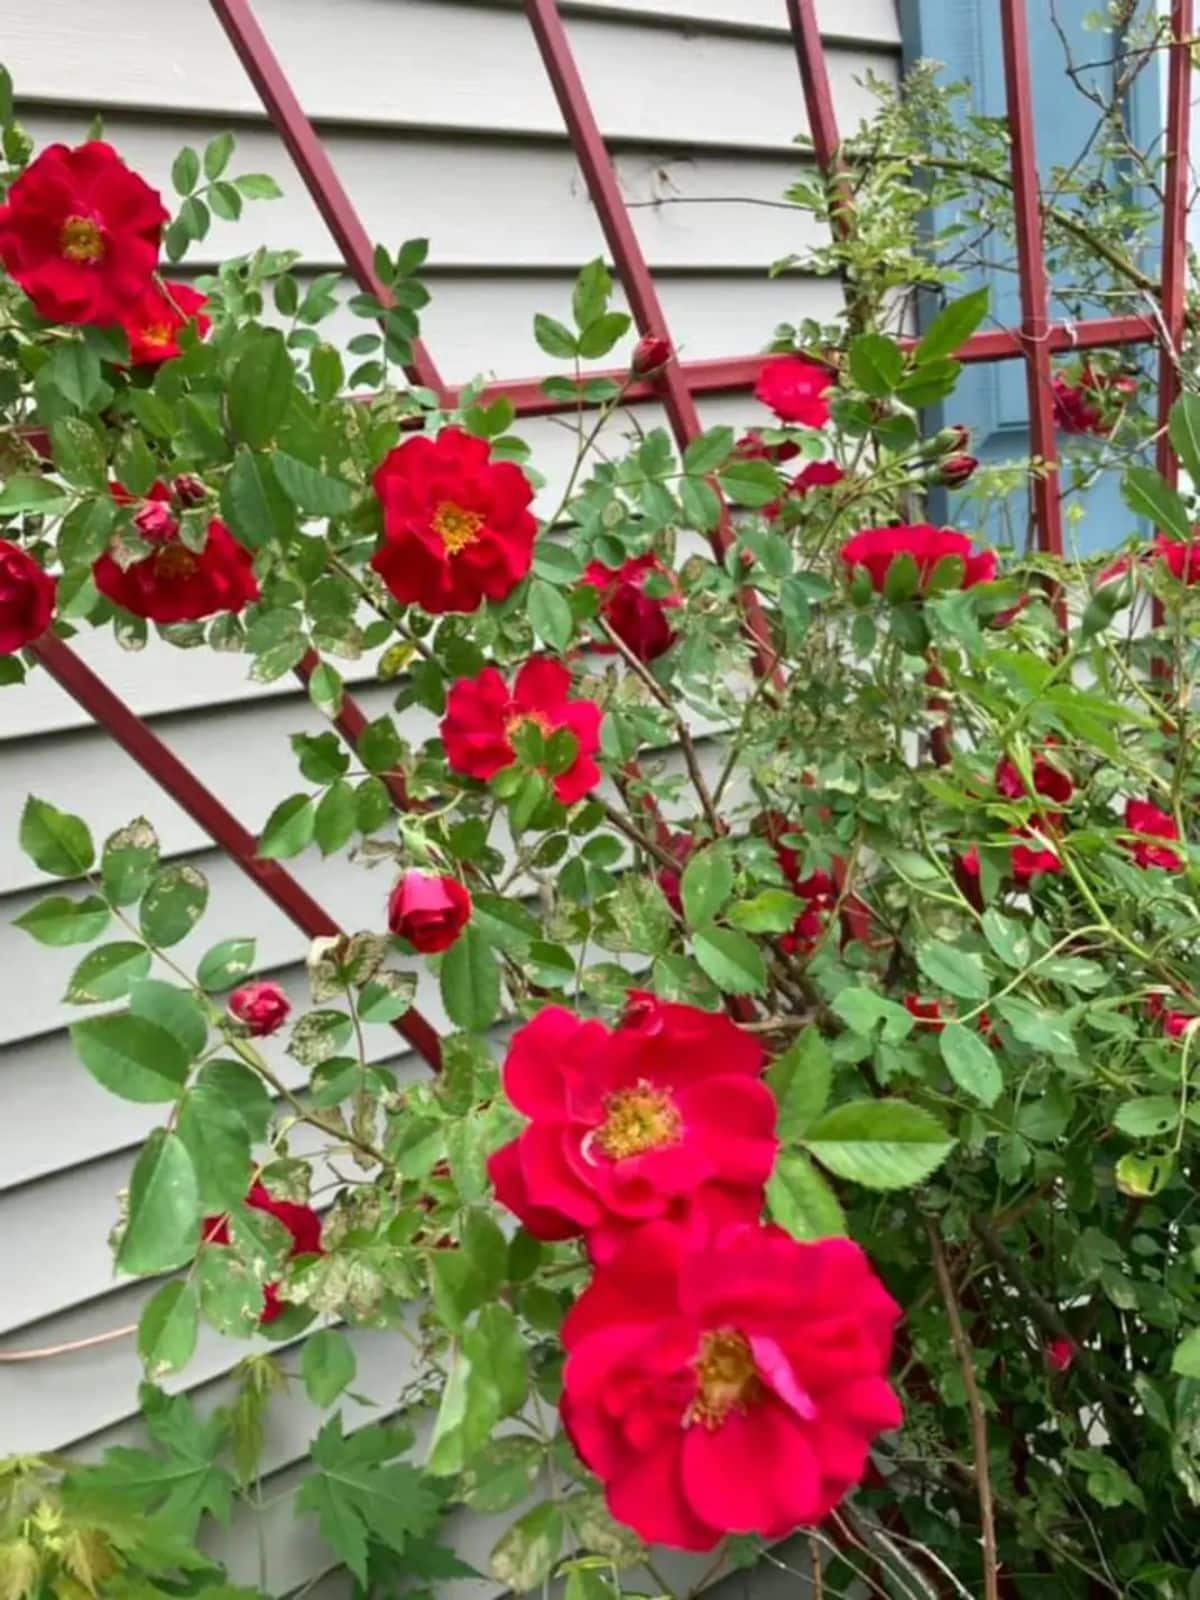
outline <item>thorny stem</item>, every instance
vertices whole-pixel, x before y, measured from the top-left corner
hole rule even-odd
[[[975,1463],[975,1481],[980,1513],[986,1600],[1000,1600],[999,1569],[990,1473],[987,1423],[972,1358],[972,1348],[963,1324],[938,1225],[933,1218],[925,1218],[934,1269],[950,1327],[953,1344],[960,1368],[971,1422]]]

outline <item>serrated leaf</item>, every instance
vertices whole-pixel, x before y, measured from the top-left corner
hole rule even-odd
[[[542,1584],[549,1575],[560,1553],[565,1527],[562,1510],[551,1501],[534,1508],[519,1519],[503,1534],[494,1547],[489,1562],[491,1577],[519,1594],[524,1593]]]
[[[1179,1106],[1176,1100],[1167,1096],[1145,1096],[1125,1102],[1118,1108],[1113,1118],[1114,1125],[1132,1138],[1157,1138],[1177,1127],[1179,1119]]]
[[[70,1004],[88,1004],[119,999],[126,995],[134,982],[149,973],[152,957],[145,945],[130,941],[116,941],[93,950],[81,961],[68,982],[64,998]]]
[[[578,352],[575,336],[561,322],[540,313],[534,317],[534,335],[539,348],[555,359],[573,360]]]
[[[718,476],[720,485],[727,497],[737,504],[752,508],[759,508],[770,504],[781,496],[782,482],[779,473],[769,462],[762,460],[735,460],[727,463]]]
[[[300,510],[314,516],[340,516],[349,511],[354,503],[355,493],[351,486],[340,479],[332,477],[283,452],[275,451],[271,458],[273,472],[282,490]]]
[[[31,795],[27,799],[21,818],[19,835],[21,847],[41,871],[55,877],[72,878],[81,876],[91,868],[95,854],[90,832],[82,819],[59,810],[49,803]]]
[[[857,1100],[833,1108],[808,1130],[803,1142],[810,1154],[835,1175],[876,1191],[911,1188],[931,1176],[953,1148],[956,1142],[932,1113],[902,1100]]]
[[[344,1334],[334,1329],[322,1329],[309,1336],[303,1348],[301,1356],[301,1373],[309,1399],[316,1405],[326,1408],[354,1379],[357,1372],[357,1362],[354,1349]]]
[[[766,982],[766,971],[760,948],[748,935],[732,929],[708,928],[693,933],[692,948],[697,962],[706,975],[723,993],[749,994],[762,992]]]
[[[986,287],[974,291],[949,304],[935,316],[914,352],[914,360],[919,366],[953,356],[981,324],[988,311],[990,292]]]
[[[145,818],[139,817],[107,838],[102,852],[101,872],[106,894],[113,903],[122,906],[133,904],[142,897],[158,864],[160,845],[154,829]]]
[[[118,1270],[135,1276],[170,1270],[188,1261],[198,1248],[201,1223],[200,1197],[196,1173],[187,1149],[179,1136],[158,1128],[152,1132],[134,1166],[129,1188],[129,1218],[114,1259]]]
[[[253,938],[232,938],[221,941],[209,949],[201,959],[197,968],[197,979],[202,988],[212,993],[222,993],[235,987],[254,969],[257,941]]]
[[[224,1096],[217,1082],[210,1079],[187,1090],[176,1126],[179,1136],[190,1154],[197,1177],[202,1207],[207,1214],[219,1214],[237,1205],[246,1192],[248,1175],[252,1168],[250,1136],[239,1105]]]
[[[101,1085],[119,1097],[141,1103],[159,1103],[177,1099],[186,1080],[191,1058],[185,1047],[157,1024],[122,1012],[95,1017],[70,1025],[71,1039],[82,1063]]]
[[[895,341],[880,333],[868,332],[857,335],[850,341],[848,355],[851,376],[855,384],[867,394],[878,397],[891,394],[904,375],[904,354]]]
[[[495,1019],[500,1006],[500,977],[495,955],[487,940],[478,928],[469,924],[442,958],[440,980],[442,997],[448,1016],[458,1026],[472,1032],[484,1031]]]
[[[144,977],[131,985],[129,1004],[131,1014],[151,1022],[171,1035],[193,1060],[203,1052],[208,1036],[208,1026],[205,1014],[191,993],[163,980]]]
[[[14,919],[14,925],[21,928],[41,944],[52,948],[93,941],[100,936],[108,925],[111,914],[107,905],[99,896],[90,895],[77,902],[65,896],[53,896],[38,902],[21,916]]]
[[[949,1022],[938,1036],[940,1052],[947,1069],[959,1088],[988,1108],[996,1103],[1003,1091],[1003,1075],[993,1052],[983,1037],[976,1029],[958,1022]]]
[[[316,808],[310,796],[298,794],[289,797],[277,805],[268,819],[258,843],[257,855],[262,859],[273,860],[286,859],[299,854],[312,842],[315,830]]]
[[[832,1085],[834,1061],[830,1047],[815,1026],[809,1026],[783,1054],[767,1069],[766,1080],[778,1103],[778,1138],[785,1143],[801,1136],[826,1107]]]
[[[152,1381],[185,1367],[195,1350],[198,1332],[199,1304],[196,1288],[186,1280],[175,1280],[164,1285],[144,1307],[138,1326],[138,1351],[148,1378]]]
[[[1169,423],[1169,435],[1171,443],[1193,483],[1200,484],[1200,396],[1192,393],[1185,393],[1179,397],[1171,407]]]
[[[1148,518],[1153,526],[1179,541],[1190,542],[1192,537],[1191,519],[1181,496],[1154,468],[1135,466],[1127,469],[1122,480],[1122,495],[1126,504],[1136,515]]]
[[[519,1435],[507,1435],[491,1441],[471,1458],[463,1472],[459,1486],[464,1501],[473,1511],[493,1514],[509,1510],[533,1492],[545,1462],[545,1449],[537,1440]]]
[[[732,892],[734,881],[734,869],[728,848],[718,843],[708,846],[692,855],[685,866],[680,882],[680,895],[687,924],[693,928],[700,928],[711,922],[725,906]]]
[[[1172,1372],[1182,1377],[1200,1380],[1200,1327],[1191,1331],[1175,1349],[1172,1359]]]
[[[803,1153],[784,1151],[779,1156],[766,1189],[767,1206],[771,1218],[794,1237],[805,1241],[846,1235],[846,1222],[839,1201],[826,1181]]]
[[[929,939],[921,942],[916,951],[918,965],[925,976],[935,987],[958,998],[973,1000],[985,1000],[991,992],[991,981],[978,956],[940,940]]]
[[[262,448],[271,443],[289,409],[295,386],[295,372],[283,335],[276,330],[263,330],[238,360],[229,383],[227,400],[230,425],[239,440],[255,449]]]
[[[189,864],[167,866],[156,872],[143,897],[139,911],[141,932],[150,944],[160,947],[170,947],[188,935],[201,917],[207,905],[209,891],[207,881],[201,872]]]

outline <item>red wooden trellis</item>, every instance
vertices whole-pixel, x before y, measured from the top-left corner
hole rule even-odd
[[[1050,321],[1033,116],[1026,0],[1000,0],[1022,316],[1020,327],[974,335],[956,354],[967,363],[1023,358],[1027,371],[1032,449],[1048,466],[1033,484],[1034,516],[1040,550],[1062,554],[1062,526],[1049,356],[1057,352],[1155,342],[1160,345],[1158,466],[1174,482],[1179,468],[1164,425],[1179,388],[1176,357],[1184,329],[1191,57],[1195,0],[1171,0],[1166,148],[1168,153],[1161,300],[1149,315],[1099,318],[1070,326]],[[254,839],[225,806],[65,643],[48,633],[33,649],[45,668],[308,936],[337,933],[337,924],[284,867],[257,859]],[[661,305],[554,0],[524,0],[524,6],[638,330],[670,337]],[[209,0],[358,284],[386,303],[389,295],[374,274],[371,241],[247,0]],[[814,0],[785,0],[817,164],[834,188],[834,227],[845,234],[853,227],[853,192],[840,164],[840,142]],[[750,390],[761,365],[761,355],[670,363],[651,380],[628,388],[628,401],[661,401],[681,449],[699,432],[696,396]],[[550,399],[532,379],[497,382],[484,390],[484,403],[507,394],[519,415],[532,416],[573,408],[573,402]],[[409,374],[452,409],[461,392],[445,382],[425,345],[415,342]],[[441,1061],[437,1032],[415,1009],[395,1025],[435,1070]],[[367,719],[348,695],[335,725],[351,745],[356,744]],[[306,682],[317,662],[311,656],[296,670]],[[404,790],[396,783],[392,795],[403,806]]]

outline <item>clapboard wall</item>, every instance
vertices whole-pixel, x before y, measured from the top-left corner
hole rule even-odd
[[[262,0],[257,10],[372,235],[394,245],[419,233],[432,239],[425,336],[446,377],[525,376],[548,369],[530,334],[534,311],[565,315],[572,274],[603,245],[531,35],[517,5],[451,0]],[[27,791],[86,815],[98,836],[141,812],[156,822],[168,856],[193,860],[211,879],[212,906],[185,957],[230,934],[258,933],[260,962],[301,996],[303,939],[73,703],[42,677],[0,695],[0,1328],[0,1351],[79,1341],[134,1322],[147,1289],[113,1280],[105,1239],[135,1148],[154,1118],[101,1092],[70,1056],[59,995],[77,952],[44,952],[10,923],[38,895],[38,875],[15,846],[18,812]],[[766,265],[810,238],[810,223],[776,203],[802,158],[791,143],[806,119],[782,0],[565,0],[562,9],[680,349],[693,358],[747,353],[761,346],[777,321],[831,313],[837,293],[799,275],[768,281]],[[217,224],[194,258],[197,267],[261,243],[302,249],[306,271],[336,268],[337,252],[203,0],[6,0],[0,51],[15,80],[22,117],[38,140],[78,139],[99,110],[109,139],[165,193],[173,152],[230,127],[239,139],[232,170],[270,171],[285,188],[285,200],[249,206],[241,224]],[[288,734],[318,722],[292,684],[247,685],[243,660],[157,649],[125,657],[104,638],[80,639],[79,650],[253,829],[290,781]],[[138,1363],[126,1337],[54,1359],[0,1366],[0,1453],[101,1446],[130,1434]],[[900,47],[894,0],[827,0],[821,9],[839,117],[849,126],[869,111],[868,73],[894,79]],[[265,1514],[271,1592],[279,1594],[317,1578],[329,1559],[307,1523],[294,1524],[285,1500]],[[381,925],[384,876],[301,859],[297,872],[350,927]],[[266,1442],[271,1499],[297,1470],[315,1420],[302,1402],[277,1413]],[[359,1390],[387,1405],[404,1382],[395,1338],[359,1335]],[[211,1402],[244,1348],[206,1336],[185,1381]],[[540,470],[561,481],[572,442],[557,422],[525,425]],[[238,1578],[256,1580],[258,1539],[243,1524],[223,1543]],[[497,1530],[480,1518],[461,1526],[464,1554],[481,1562]],[[362,662],[352,669],[371,715],[388,708],[389,696]],[[754,403],[708,405],[705,420],[749,420]],[[486,1584],[447,1585],[447,1596],[486,1595]],[[438,1020],[436,992],[422,992],[425,1009]],[[321,1591],[343,1593],[337,1574]]]

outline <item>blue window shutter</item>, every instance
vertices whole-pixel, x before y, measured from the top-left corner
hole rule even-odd
[[[1005,105],[999,7],[995,0],[899,0],[905,63],[929,58],[945,64],[942,82],[970,84],[972,112],[1003,117]],[[1095,129],[1098,111],[1068,80],[1062,40],[1054,27],[1048,0],[1030,0],[1029,17],[1037,149],[1042,172],[1075,162]],[[960,421],[972,429],[974,453],[984,461],[1010,460],[1028,452],[1026,377],[1023,362],[1011,361],[966,370],[951,401],[928,420],[934,426]],[[1083,521],[1065,524],[1069,552],[1085,554],[1111,547],[1133,531],[1133,520],[1121,500],[1118,474],[1109,471],[1085,494]],[[1084,17],[1097,11],[1096,0],[1057,0],[1057,15],[1077,63],[1089,63],[1118,54],[1108,36],[1084,29]],[[1156,66],[1141,73],[1131,92],[1129,115],[1136,143],[1147,149],[1162,127],[1161,80]],[[1018,326],[1020,318],[1018,281],[1013,271],[982,271],[961,285],[964,290],[986,282],[991,289],[992,325]],[[999,509],[985,531],[998,542],[1022,534],[1027,520],[1024,501]],[[947,520],[979,521],[979,507],[950,494],[933,510]],[[1052,306],[1051,315],[1066,316],[1064,307]],[[1128,181],[1127,174],[1114,173],[1114,181]]]

